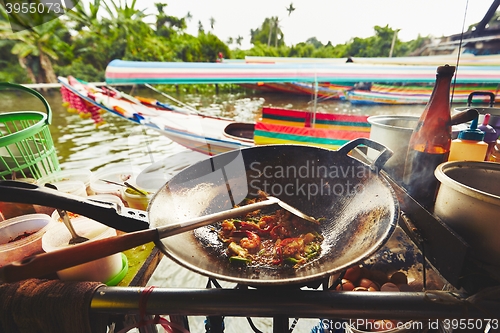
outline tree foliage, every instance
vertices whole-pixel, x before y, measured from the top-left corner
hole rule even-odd
[[[252,29],[250,33],[251,37],[250,42],[254,45],[258,43],[263,44],[270,46],[280,47],[285,44],[284,39],[284,35],[279,25],[279,17],[272,17],[270,18],[266,18],[260,27],[255,30]]]
[[[213,62],[218,60],[221,53],[226,59],[241,59],[248,55],[259,56],[337,58],[342,57],[388,57],[393,38],[397,32],[388,26],[374,26],[374,36],[366,38],[354,38],[345,44],[333,45],[329,42],[325,45],[315,37],[310,37],[304,42],[289,46],[285,45],[285,35],[281,29],[279,16],[266,18],[259,27],[250,31],[252,48],[245,50],[240,49],[244,37],[238,36],[229,37],[226,44],[212,33],[217,18],[211,17],[209,23],[210,31],[206,31],[202,24],[198,22],[198,34],[194,36],[186,33],[187,24],[193,19],[189,12],[183,17],[177,17],[169,14],[167,3],[155,3],[157,14],[148,16],[137,0],[91,0],[87,2],[79,1],[65,16],[33,28],[17,32],[12,32],[4,6],[0,5],[0,80],[20,82],[53,82],[57,75],[73,75],[89,81],[103,80],[106,67],[112,59],[147,61]],[[415,41],[403,42],[396,37],[392,56],[404,56],[423,46],[430,38],[419,36]],[[282,11],[291,16],[296,9],[292,3]]]

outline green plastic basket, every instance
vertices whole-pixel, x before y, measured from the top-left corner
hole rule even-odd
[[[36,91],[18,84],[0,82],[0,89],[19,90],[26,92],[40,99],[46,109],[46,113],[35,111],[26,111],[8,112],[0,113],[0,179],[12,179],[13,175],[17,178],[33,178],[37,179],[56,171],[60,171],[57,155],[49,129],[52,117],[51,109],[48,103],[42,95]]]

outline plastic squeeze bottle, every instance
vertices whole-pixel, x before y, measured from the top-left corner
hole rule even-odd
[[[478,128],[479,129],[485,133],[485,135],[483,141],[487,143],[488,145],[487,153],[486,154],[485,161],[489,161],[493,152],[494,152],[495,146],[497,142],[499,135],[495,129],[495,128],[488,124],[490,119],[490,114],[486,114],[483,122],[482,125],[479,125]]]
[[[483,141],[485,133],[477,128],[478,120],[477,118],[472,121],[469,129],[461,131],[460,132],[457,139],[453,140],[451,144],[449,157],[448,161],[484,161],[488,148],[488,144]]]
[[[440,164],[447,161],[449,153],[451,140],[450,84],[455,71],[455,66],[444,65],[437,68],[436,81],[430,99],[423,112],[410,138],[403,179],[404,186],[410,195],[425,208],[430,209],[433,207],[439,183],[434,174],[436,167]]]

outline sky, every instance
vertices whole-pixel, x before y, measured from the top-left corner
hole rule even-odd
[[[189,11],[193,18],[188,23],[187,33],[197,35],[198,24],[200,20],[206,31],[211,31],[226,43],[230,36],[235,39],[239,36],[243,37],[242,49],[250,48],[250,30],[259,28],[266,17],[277,16],[280,20],[280,25],[285,37],[285,42],[288,46],[303,42],[314,36],[325,45],[329,40],[334,45],[346,43],[353,37],[367,38],[374,35],[374,26],[388,26],[393,29],[401,29],[397,37],[404,42],[416,39],[418,35],[438,37],[461,33],[465,16],[465,30],[471,24],[479,22],[485,15],[494,0],[244,0],[137,0],[136,8],[147,9],[145,13],[156,14],[155,2],[168,3],[164,11],[169,15],[183,18]],[[289,15],[286,9],[292,3],[296,10]],[[214,30],[210,28],[210,17],[215,19]]]

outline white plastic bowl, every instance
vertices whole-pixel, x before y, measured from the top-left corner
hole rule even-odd
[[[86,263],[58,271],[57,274],[60,279],[66,281],[97,281],[105,283],[117,275],[122,269],[122,257],[120,252],[112,255]],[[81,236],[89,238],[89,242],[109,237],[116,236],[116,230],[108,227],[105,225],[84,217],[79,217],[71,220],[75,231]],[[69,243],[71,236],[65,225],[59,222],[56,226],[47,231],[42,238],[42,247],[45,252],[50,252],[70,246]]]
[[[17,217],[0,222],[0,267],[15,261],[21,260],[26,257],[43,252],[42,247],[42,237],[49,228],[54,225],[50,216],[43,214],[29,214]],[[9,242],[19,236],[25,233],[34,233],[17,241]]]
[[[103,180],[105,180],[117,183],[122,184],[126,181],[130,182],[134,182],[136,177],[140,172],[139,168],[135,168],[130,165],[112,165],[101,169],[93,173],[90,182],[90,186],[92,190],[95,194],[111,194],[116,196],[121,197],[120,191],[122,186],[108,183]]]
[[[84,196],[93,194],[90,188],[90,181],[92,174],[91,170],[85,169],[77,169],[73,170],[69,169],[52,173],[48,175],[37,180],[37,184],[40,186],[44,186],[45,183],[52,183],[57,186],[59,190],[69,193]],[[66,182],[75,182],[75,181],[83,183],[84,189],[87,194],[82,194],[81,185],[76,188],[75,183],[71,183],[63,184]],[[60,186],[64,186],[65,190],[59,189]],[[56,183],[60,183],[59,185],[55,184]]]
[[[74,180],[63,180],[65,181],[60,181],[52,182],[50,183],[57,187],[58,191],[60,191],[66,193],[83,197],[85,197],[88,195],[87,192],[85,185],[82,181]],[[45,185],[40,185],[43,186]]]
[[[92,200],[96,200],[96,201],[113,203],[117,205],[118,206],[124,207],[124,205],[122,201],[119,197],[109,194],[102,194],[100,195],[96,195],[88,196],[87,198]],[[57,210],[54,210],[51,215],[52,219],[56,222],[62,222],[62,221]],[[80,217],[82,217],[81,215],[72,213],[70,211],[70,218],[72,219]]]

